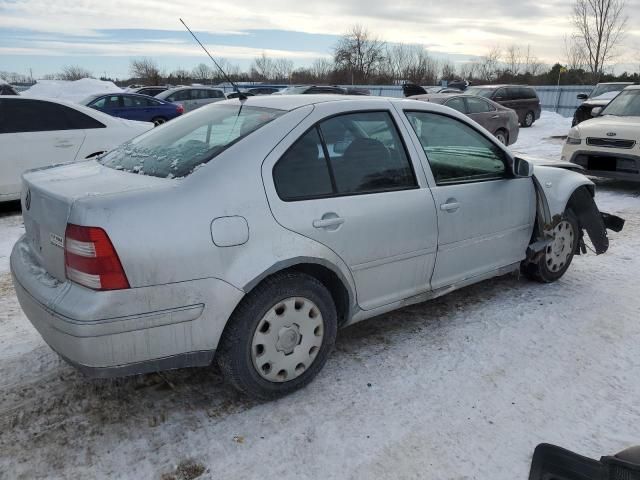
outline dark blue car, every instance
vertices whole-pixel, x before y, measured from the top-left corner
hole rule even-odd
[[[126,93],[113,93],[111,94],[100,94],[89,97],[80,103],[98,110],[113,116],[134,120],[152,122],[156,125],[159,125],[182,114],[184,111],[183,105],[178,105],[145,95]]]

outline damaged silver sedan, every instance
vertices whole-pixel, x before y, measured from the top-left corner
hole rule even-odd
[[[24,174],[22,202],[26,233],[12,251],[11,266],[17,294],[25,313],[50,346],[66,360],[90,376],[107,377],[218,363],[229,382],[252,397],[273,398],[303,387],[321,370],[333,345],[338,328],[499,275],[520,270],[537,281],[554,282],[566,272],[575,256],[585,251],[585,230],[598,254],[608,250],[607,228],[622,229],[623,220],[600,214],[594,202],[594,185],[580,173],[549,166],[538,166],[514,156],[487,131],[457,111],[436,104],[383,98],[300,95],[254,97],[209,105],[139,137],[99,159]]]

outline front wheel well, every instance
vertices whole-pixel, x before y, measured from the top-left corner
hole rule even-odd
[[[106,152],[104,151],[98,151],[86,156],[85,159],[88,159],[96,157]]]

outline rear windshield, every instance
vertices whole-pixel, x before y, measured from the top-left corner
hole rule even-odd
[[[241,104],[217,104],[199,109],[190,114],[170,122],[122,145],[101,158],[99,162],[108,167],[134,173],[166,178],[178,178],[186,176],[215,157],[230,146],[284,113],[286,111],[248,106]]]
[[[464,93],[467,94],[481,96],[486,97],[490,97],[493,91],[493,89],[486,88],[470,87],[472,88],[467,88]]]

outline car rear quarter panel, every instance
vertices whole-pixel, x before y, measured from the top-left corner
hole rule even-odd
[[[218,278],[240,289],[248,289],[277,265],[288,266],[291,259],[306,257],[331,266],[352,283],[348,269],[332,251],[320,244],[283,228],[275,222],[268,205],[261,176],[261,163],[277,142],[312,111],[314,107],[304,107],[285,114],[228,149],[196,172],[184,179],[167,180],[166,186],[100,197],[87,196],[75,202],[68,222],[84,225],[100,226],[106,230],[119,256],[132,288],[173,283],[205,278]],[[212,239],[211,226],[214,218],[242,216],[248,224],[249,238],[242,246],[217,247]]]

